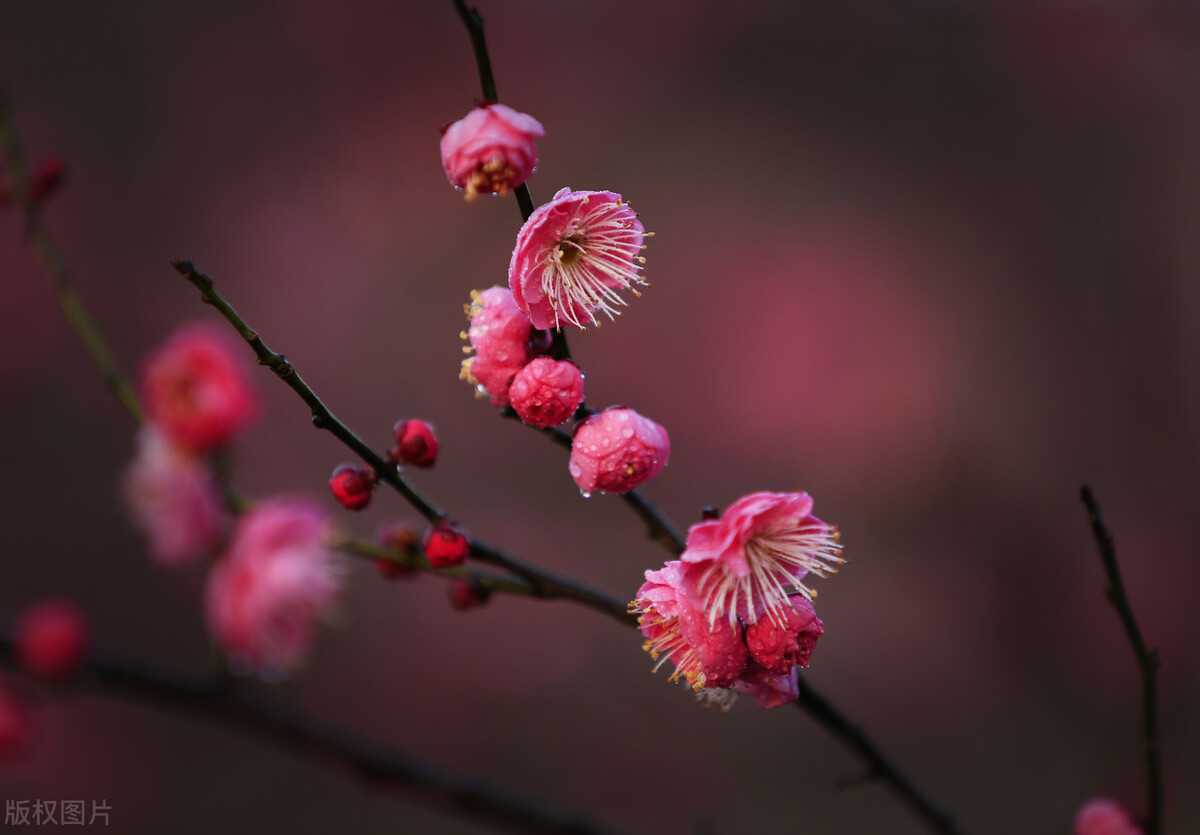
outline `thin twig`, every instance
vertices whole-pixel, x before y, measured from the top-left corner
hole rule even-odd
[[[0,85],[0,154],[2,154],[9,192],[23,214],[27,242],[50,279],[63,313],[100,369],[105,386],[138,424],[145,420],[134,389],[121,372],[99,329],[85,308],[56,245],[42,219],[41,206],[30,197],[28,179],[10,104],[5,89]]]
[[[619,495],[620,497],[646,525],[648,538],[660,544],[674,556],[681,554],[685,548],[685,541],[672,522],[659,511],[652,502],[635,489]],[[572,449],[572,436],[562,429],[555,427],[540,427],[530,426],[568,451]],[[520,421],[520,417],[510,405],[500,410],[501,417]]]
[[[270,349],[259,335],[216,290],[211,277],[198,271],[190,261],[174,260],[172,265],[200,291],[205,302],[215,307],[253,349],[260,363],[275,372],[308,406],[315,426],[328,431],[354,452],[374,470],[377,478],[395,489],[428,521],[435,524],[448,518],[445,513],[422,495],[405,480],[394,463],[388,461],[374,451],[332,413],[286,357]],[[558,576],[524,562],[485,541],[470,537],[471,555],[478,560],[498,566],[529,582],[531,596],[568,599],[597,609],[624,622],[634,623],[625,603],[574,580]]]
[[[1103,564],[1108,583],[1105,596],[1116,610],[1129,639],[1141,673],[1143,712],[1143,738],[1147,775],[1147,814],[1145,820],[1145,835],[1162,835],[1163,788],[1157,705],[1157,673],[1160,663],[1157,649],[1147,647],[1129,601],[1118,564],[1113,538],[1101,518],[1099,506],[1090,488],[1085,484],[1081,489],[1081,499],[1086,508],[1090,524]]]
[[[253,735],[312,761],[321,761],[352,773],[370,785],[403,790],[408,797],[425,805],[494,826],[521,832],[554,833],[599,833],[609,831],[568,812],[500,789],[486,782],[392,749],[277,703],[249,696],[242,688],[230,688],[215,681],[190,678],[148,666],[105,649],[95,649],[89,655],[78,682],[80,689],[200,716]],[[18,670],[10,632],[0,633],[0,663],[11,670]]]

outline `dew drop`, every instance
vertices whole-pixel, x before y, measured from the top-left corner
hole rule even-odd
[[[592,495],[591,491],[581,490],[581,496],[586,499],[586,498],[590,498]]]
[[[626,427],[621,430],[621,438],[629,439],[633,437],[634,433],[633,429],[630,427]]]

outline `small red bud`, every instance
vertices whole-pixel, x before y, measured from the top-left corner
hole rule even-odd
[[[439,446],[439,442],[432,425],[425,421],[416,419],[400,420],[394,425],[393,432],[396,445],[389,453],[392,460],[421,468],[431,468],[436,462]]]
[[[28,194],[30,203],[35,204],[39,203],[51,195],[61,184],[65,178],[66,168],[63,158],[56,154],[49,154],[39,159],[30,175],[28,186]]]
[[[463,564],[471,551],[469,541],[461,532],[449,524],[444,522],[431,527],[427,530],[422,543],[426,556],[432,566],[436,568],[454,567]]]
[[[375,480],[373,472],[368,469],[356,467],[350,464],[342,464],[335,468],[329,482],[330,489],[336,500],[347,510],[361,510],[367,507],[370,502]]]
[[[76,604],[64,599],[47,599],[31,605],[20,615],[14,630],[14,642],[18,659],[23,668],[35,675],[49,679],[63,679],[77,673],[90,642],[90,631],[86,616]]]
[[[480,607],[486,604],[491,593],[474,581],[469,579],[457,579],[450,583],[448,590],[448,596],[451,607],[458,611],[467,611],[473,608]]]

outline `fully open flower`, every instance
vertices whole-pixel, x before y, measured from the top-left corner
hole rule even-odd
[[[640,628],[646,640],[642,647],[656,660],[655,671],[669,659],[675,668],[670,680],[675,681],[682,677],[697,692],[706,688],[726,688],[732,685],[746,665],[748,656],[740,628],[723,621],[712,624],[686,586],[681,562],[675,560],[667,562],[660,571],[646,570],[644,583],[630,605],[630,611],[637,614]]]
[[[466,199],[471,200],[479,194],[502,194],[521,185],[532,173],[538,160],[534,138],[544,136],[544,129],[536,119],[502,104],[486,103],[474,109],[464,118],[447,126],[442,135],[440,147],[444,170],[452,185],[464,190]]]
[[[340,572],[326,543],[327,523],[322,509],[304,500],[276,499],[262,503],[242,517],[236,529],[228,552],[212,571],[207,588],[206,611],[209,628],[236,667],[268,677],[278,677],[302,661],[310,646],[315,618],[332,608],[340,587]]]
[[[460,377],[476,386],[478,393],[490,396],[493,405],[506,406],[510,403],[508,390],[513,378],[533,356],[543,352],[549,346],[548,333],[534,329],[528,318],[519,308],[509,290],[497,286],[481,291],[471,291],[471,303],[465,307],[470,322],[469,329],[462,335],[470,342],[468,350],[475,353],[463,361]]]
[[[606,191],[573,191],[563,188],[551,200],[534,211],[519,232],[509,266],[509,285],[517,304],[537,328],[559,328],[564,322],[578,328],[597,323],[596,312],[603,312],[611,321],[627,303],[618,290],[632,290],[634,284],[646,284],[639,272],[644,259],[640,255],[646,233],[635,212],[617,194]]]
[[[251,422],[259,410],[258,392],[250,378],[243,351],[221,332],[203,323],[182,327],[147,357],[141,372],[140,385],[143,403],[150,421],[161,429],[175,444],[197,452],[208,452],[225,445]]]
[[[812,516],[813,499],[807,494],[759,492],[746,496],[729,506],[719,519],[700,522],[689,529],[685,551],[680,557],[687,567],[689,582],[693,583],[711,619],[726,618],[731,624],[740,617],[748,625],[767,615],[783,627],[793,606],[789,598],[791,586],[808,599],[815,593],[800,581],[810,572],[823,578],[843,563],[837,529]]]
[[[137,436],[135,457],[124,473],[122,491],[135,523],[147,534],[151,558],[164,565],[175,566],[191,563],[210,554],[220,545],[226,531],[226,519],[220,492],[210,468],[202,456],[175,445],[157,428],[150,426],[141,430]]]
[[[628,492],[658,474],[667,465],[670,454],[669,436],[662,426],[627,408],[611,408],[591,416],[577,427],[573,440],[568,466],[570,474],[585,495],[597,490],[609,493]]]

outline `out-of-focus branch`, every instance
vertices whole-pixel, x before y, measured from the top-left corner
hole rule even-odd
[[[601,833],[609,831],[564,810],[512,794],[486,782],[403,753],[308,716],[287,706],[258,698],[214,680],[187,678],[101,648],[90,653],[78,682],[78,689],[200,716],[257,737],[306,758],[337,767],[376,787],[400,789],[410,798],[425,805],[489,825],[519,832],[550,833]],[[0,632],[0,663],[11,670],[18,670],[9,631]]]
[[[1108,582],[1106,597],[1116,610],[1130,641],[1141,675],[1143,711],[1143,740],[1147,773],[1147,814],[1145,820],[1145,835],[1162,835],[1163,785],[1158,723],[1156,677],[1160,662],[1157,649],[1148,648],[1141,633],[1125,589],[1117,560],[1113,538],[1101,518],[1099,506],[1091,489],[1085,484],[1081,489],[1081,500],[1085,506],[1093,535],[1101,557]]]
[[[260,363],[275,372],[310,408],[314,425],[330,432],[374,469],[377,478],[393,487],[423,516],[433,524],[446,519],[447,515],[412,487],[401,475],[396,465],[376,453],[351,430],[333,415],[286,357],[270,349],[255,330],[249,326],[215,288],[212,278],[198,271],[190,261],[175,260],[172,265],[199,290],[205,302],[215,307],[253,349]],[[597,609],[628,623],[634,623],[624,603],[573,580],[557,576],[527,563],[473,536],[470,540],[472,556],[478,560],[498,566],[528,582],[531,596],[568,599]]]
[[[9,193],[23,215],[26,240],[51,282],[65,316],[99,367],[106,387],[131,416],[139,423],[144,421],[143,413],[134,390],[120,370],[99,329],[86,310],[54,241],[42,219],[40,204],[32,198],[19,140],[6,90],[0,84],[0,152]]]

